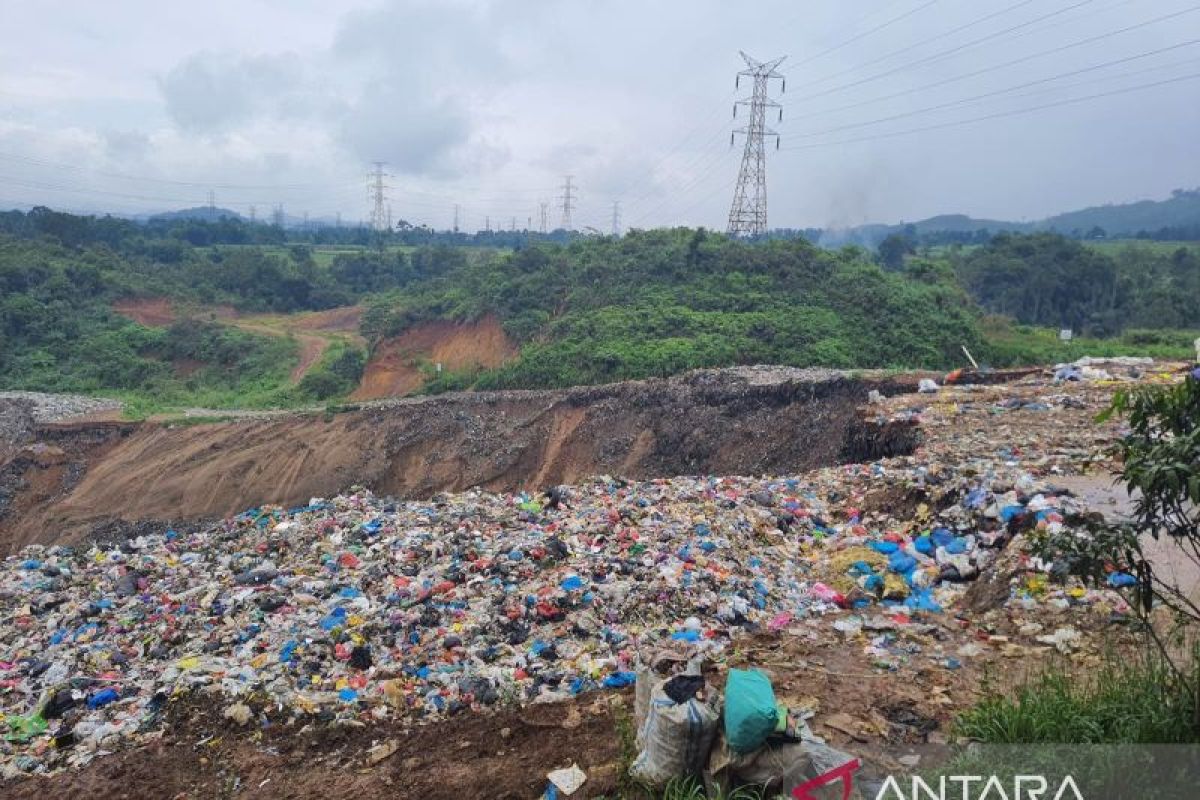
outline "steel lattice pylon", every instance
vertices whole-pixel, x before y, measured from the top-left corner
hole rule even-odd
[[[738,73],[737,86],[743,76],[753,79],[753,91],[750,98],[736,101],[734,108],[735,119],[738,106],[749,106],[749,120],[745,127],[734,130],[731,136],[731,147],[738,133],[745,135],[745,146],[729,218],[727,233],[732,236],[757,236],[767,233],[766,161],[764,141],[767,136],[775,136],[778,148],[778,134],[765,125],[767,108],[779,108],[782,118],[782,106],[768,97],[769,80],[774,79],[785,80],[776,70],[786,57],[781,57],[768,62],[760,62],[739,51],[748,68]]]

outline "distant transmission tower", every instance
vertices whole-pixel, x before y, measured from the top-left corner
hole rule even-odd
[[[560,198],[562,205],[562,209],[561,228],[568,231],[572,229],[572,213],[575,208],[573,190],[574,188],[572,184],[573,176],[567,174],[563,188],[563,194]]]
[[[548,202],[540,202],[539,215],[539,233],[544,234],[548,232]]]
[[[249,207],[249,218],[251,225],[255,224],[256,220],[256,206],[252,204]]]
[[[277,204],[272,213],[272,219],[273,223],[276,227],[283,228],[285,225],[285,217],[284,206],[281,204]]]
[[[215,210],[215,192],[211,188],[208,192],[208,198],[207,196],[209,210],[211,211]]]
[[[368,176],[368,191],[372,206],[370,214],[370,226],[378,232],[389,228],[389,211],[386,190],[392,188],[383,181],[389,176],[384,171],[385,162],[374,162],[374,169]]]
[[[620,200],[613,201],[612,216],[612,225],[611,232],[613,236],[618,237],[621,235],[621,223]]]
[[[769,81],[774,78],[782,80],[781,94],[785,89],[784,77],[775,70],[786,57],[781,57],[768,62],[760,62],[739,51],[748,68],[739,72],[735,85],[740,86],[740,77],[753,78],[753,92],[750,98],[737,101],[734,106],[734,115],[736,119],[738,105],[748,105],[750,117],[745,127],[735,129],[731,135],[731,148],[738,133],[745,135],[744,152],[729,218],[727,233],[732,236],[757,236],[767,233],[766,159],[764,143],[766,136],[775,136],[777,150],[779,145],[779,134],[765,126],[766,108],[779,108],[779,119],[782,120],[782,106],[768,97]]]
[[[454,214],[453,231],[456,235],[459,231],[460,209],[459,204],[454,204]]]

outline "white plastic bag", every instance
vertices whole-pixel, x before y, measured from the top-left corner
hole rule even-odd
[[[707,692],[705,701],[693,698],[682,704],[675,703],[664,691],[665,680],[655,684],[644,723],[639,733],[639,739],[642,749],[630,769],[630,774],[637,779],[653,786],[664,786],[670,779],[699,773],[707,761],[719,718],[716,692]]]

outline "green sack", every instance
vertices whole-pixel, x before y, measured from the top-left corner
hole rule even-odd
[[[740,753],[749,753],[761,747],[776,727],[778,719],[775,696],[769,678],[761,671],[731,669],[727,678],[724,709],[724,726],[726,742],[731,750]]]

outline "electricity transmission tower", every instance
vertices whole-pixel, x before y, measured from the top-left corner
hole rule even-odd
[[[563,188],[563,194],[560,198],[562,205],[562,211],[561,228],[568,231],[572,229],[572,213],[575,208],[572,182],[573,176],[567,174]]]
[[[454,214],[453,231],[456,235],[459,231],[460,207],[459,204],[454,204]]]
[[[391,177],[384,172],[385,162],[376,161],[374,165],[374,170],[368,174],[368,191],[372,204],[372,209],[370,215],[370,226],[377,231],[385,230],[390,227],[390,210],[385,191],[391,187],[384,182],[385,177]]]
[[[786,57],[781,57],[768,62],[760,62],[739,51],[748,68],[740,71],[735,84],[740,86],[740,78],[744,76],[753,79],[752,97],[738,100],[733,107],[736,119],[738,106],[749,105],[749,120],[745,126],[734,130],[731,136],[731,148],[738,133],[745,135],[745,146],[729,218],[727,233],[732,236],[757,236],[765,233],[767,228],[766,159],[764,141],[767,136],[775,136],[777,150],[779,145],[779,134],[765,125],[767,108],[778,108],[782,120],[782,106],[768,97],[770,79],[778,79],[782,82],[781,93],[785,90],[785,78],[775,70]]]
[[[612,223],[611,232],[614,237],[619,237],[621,232],[621,223],[620,200],[613,201],[612,214]]]

